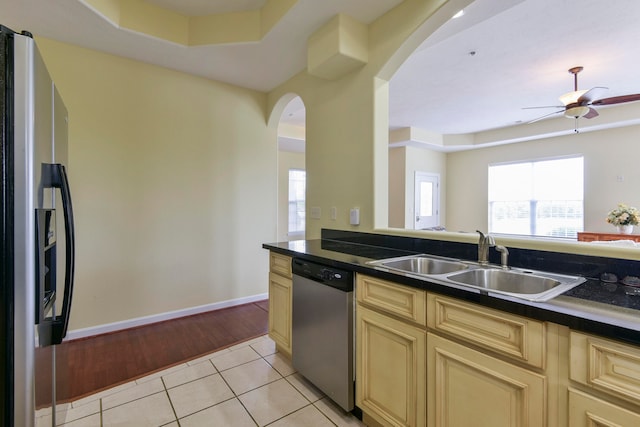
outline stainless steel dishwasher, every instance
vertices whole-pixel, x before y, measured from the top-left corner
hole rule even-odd
[[[346,411],[354,410],[354,302],[353,298],[354,282],[354,273],[301,259],[295,257],[292,262],[293,283],[292,346],[292,361],[295,369]]]

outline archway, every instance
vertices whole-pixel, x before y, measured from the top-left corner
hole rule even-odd
[[[306,110],[302,99],[294,94],[288,94],[280,99],[274,108],[271,115],[270,124],[277,127],[277,241],[284,241],[305,239],[306,218],[305,195],[306,182],[305,161],[305,142]]]

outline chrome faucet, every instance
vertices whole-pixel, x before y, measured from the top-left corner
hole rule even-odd
[[[495,245],[495,250],[501,253],[501,267],[504,271],[505,270],[509,269],[508,264],[508,257],[509,253],[508,249],[504,246],[500,245]]]
[[[493,237],[489,234],[483,234],[480,230],[475,230],[480,234],[478,245],[478,263],[481,265],[488,265],[488,255],[489,247],[495,246],[495,241]]]

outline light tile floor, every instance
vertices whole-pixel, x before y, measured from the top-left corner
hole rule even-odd
[[[294,370],[290,362],[276,351],[275,344],[267,335],[257,338],[140,379],[58,407],[56,424],[68,427],[146,426],[189,427],[212,426],[254,427],[258,426],[287,427],[364,426],[353,414],[345,412]],[[51,425],[51,413],[37,413],[37,426]]]

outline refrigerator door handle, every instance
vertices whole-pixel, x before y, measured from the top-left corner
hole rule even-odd
[[[51,344],[60,344],[67,333],[73,293],[74,281],[75,247],[75,237],[73,211],[69,185],[65,167],[61,164],[44,164],[43,167],[50,169],[42,176],[50,177],[50,182],[45,184],[46,187],[55,188],[60,188],[63,208],[65,228],[65,246],[66,250],[65,263],[65,284],[63,302],[61,316],[52,318],[52,340]]]

